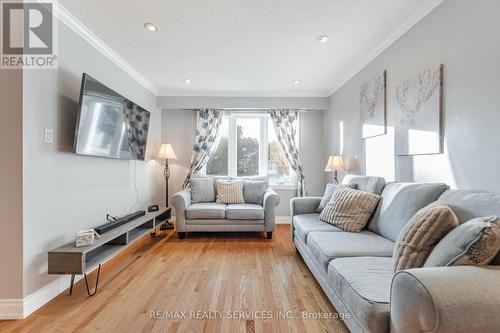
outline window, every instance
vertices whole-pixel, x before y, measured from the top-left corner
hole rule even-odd
[[[251,176],[262,175],[269,175],[270,185],[279,186],[295,186],[297,179],[296,175],[290,167],[278,140],[270,117],[266,114],[258,114],[233,113],[224,116],[221,126],[219,140],[215,151],[204,169],[207,175]]]

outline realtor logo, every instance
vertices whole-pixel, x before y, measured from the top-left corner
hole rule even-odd
[[[5,68],[35,68],[40,69],[57,68],[57,57],[55,53],[55,44],[56,40],[55,29],[56,25],[54,21],[53,12],[53,5],[52,1],[38,1],[34,2],[26,1],[22,2],[4,1],[1,4],[2,31],[1,35],[2,39],[1,45],[2,47],[0,67]]]

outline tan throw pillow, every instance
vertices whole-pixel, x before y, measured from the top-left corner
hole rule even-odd
[[[392,261],[393,267],[395,271],[405,270],[411,268],[422,267],[426,260],[437,243],[453,229],[458,226],[459,222],[453,211],[445,204],[438,202],[434,202],[421,209],[409,220],[400,233],[395,245]]]
[[[379,196],[375,194],[357,190],[342,186],[338,186],[335,190],[330,200],[320,215],[320,220],[331,224],[340,228],[345,231],[354,232],[360,232],[366,224],[369,218],[375,209],[379,200]]]
[[[236,204],[240,204],[245,203],[243,193],[243,188],[245,181],[243,180],[217,180],[217,198],[216,202],[219,203]]]

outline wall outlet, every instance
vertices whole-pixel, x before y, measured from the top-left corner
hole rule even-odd
[[[52,144],[53,142],[53,129],[44,128],[44,140],[45,144]]]

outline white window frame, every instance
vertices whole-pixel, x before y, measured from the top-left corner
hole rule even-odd
[[[264,176],[268,174],[268,126],[270,118],[269,114],[264,112],[251,112],[237,111],[235,112],[229,112],[223,116],[223,119],[228,119],[228,176],[233,177],[237,177],[237,123],[239,119],[260,119],[259,157],[259,176]],[[270,184],[272,188],[291,189],[296,189],[295,184]],[[290,166],[289,169],[289,174],[293,176],[295,173]],[[201,173],[206,175],[206,166],[204,166]],[[298,135],[298,127],[297,129],[297,137]]]

